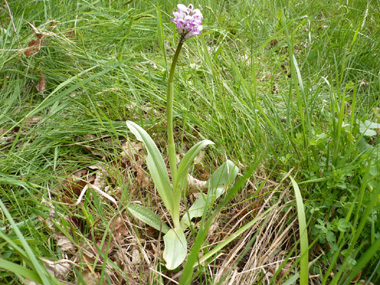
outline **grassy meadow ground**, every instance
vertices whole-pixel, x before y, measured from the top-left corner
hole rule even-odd
[[[0,284],[141,284],[329,284],[380,284],[380,3],[374,0],[351,1],[219,0],[201,0],[191,3],[205,15],[203,36],[186,41],[180,57],[175,78],[174,122],[177,151],[182,154],[201,139],[211,139],[216,145],[207,148],[192,167],[192,177],[203,181],[228,158],[241,168],[235,183],[201,219],[197,219],[186,233],[190,255],[176,271],[166,270],[162,257],[163,243],[161,233],[136,219],[125,209],[129,203],[146,206],[170,224],[170,219],[150,179],[144,162],[145,150],[128,130],[125,121],[132,120],[147,130],[166,157],[166,98],[168,71],[178,40],[174,24],[170,22],[172,10],[179,3],[169,0],[146,1],[7,0],[0,3]],[[183,213],[200,190],[194,188],[182,204]]]

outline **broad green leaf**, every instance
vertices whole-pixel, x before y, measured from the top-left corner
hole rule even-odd
[[[232,161],[228,160],[220,166],[212,175],[207,182],[205,186],[212,190],[212,192],[215,196],[215,199],[219,198],[222,195],[229,184],[233,183],[239,171],[239,169]]]
[[[165,247],[163,254],[166,264],[167,269],[172,270],[178,267],[183,262],[186,257],[187,253],[187,243],[186,238],[181,228],[175,228],[169,230],[167,234],[163,237],[164,241]]]
[[[164,233],[167,233],[170,229],[155,213],[144,207],[136,204],[128,204],[127,208],[133,216],[152,227]]]
[[[131,121],[127,121],[126,123],[131,132],[136,136],[137,140],[142,141],[145,145],[148,153],[147,160],[147,165],[155,185],[159,194],[170,214],[172,215],[173,211],[172,195],[173,195],[171,186],[166,166],[162,157],[162,156],[154,142],[145,130],[138,125]]]
[[[207,201],[207,196],[201,192],[199,197],[184,215],[181,221],[181,226],[183,230],[190,226],[190,222],[192,218],[199,217],[201,217],[205,211],[208,204]]]
[[[380,124],[375,122],[372,122],[367,120],[363,123],[360,123],[363,125],[367,128],[380,128]]]
[[[197,217],[201,217],[205,211],[207,207],[213,204],[215,200],[219,198],[225,191],[229,184],[233,183],[239,171],[238,167],[234,165],[232,161],[228,160],[220,166],[212,175],[207,182],[205,186],[208,187],[208,191],[207,196],[201,192],[199,197],[194,203],[183,217],[181,221],[181,225],[183,229],[187,228],[190,224],[191,219]]]
[[[207,140],[203,140],[192,147],[186,154],[182,159],[178,168],[177,175],[177,182],[180,188],[183,182],[186,178],[190,167],[192,163],[195,158],[203,148],[210,144],[215,144],[211,141]]]
[[[380,124],[366,120],[363,124],[363,122],[360,122],[360,128],[359,126],[360,132],[360,133],[364,135],[365,136],[372,137],[376,135],[378,133],[375,131],[371,129],[376,129],[380,128]]]
[[[37,273],[22,266],[8,261],[1,258],[0,259],[0,268],[1,268],[14,273],[17,275],[20,275],[33,281],[40,284],[43,282]]]
[[[360,127],[360,133],[364,135],[365,136],[372,137],[376,135],[377,133],[377,132],[371,129],[366,128],[364,127]]]

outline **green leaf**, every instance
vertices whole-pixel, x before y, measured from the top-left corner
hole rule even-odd
[[[183,217],[181,221],[181,225],[183,229],[187,228],[190,224],[191,219],[197,217],[201,217],[207,208],[209,206],[224,193],[228,186],[228,185],[233,183],[239,171],[238,167],[234,165],[232,161],[228,160],[220,166],[212,175],[207,182],[205,186],[208,187],[208,191],[206,195],[201,192],[199,197],[194,203]]]
[[[346,220],[342,218],[342,220],[341,218],[338,222],[338,225],[337,226],[339,231],[342,232],[346,232],[350,227],[350,223],[346,221]]]
[[[163,237],[165,245],[165,250],[164,248],[163,256],[166,262],[167,269],[172,270],[178,267],[183,262],[186,257],[187,253],[187,243],[186,238],[181,228],[175,228],[169,230],[167,234]]]
[[[126,123],[131,132],[136,136],[137,140],[142,141],[145,145],[148,153],[147,160],[147,165],[155,185],[159,194],[170,214],[173,215],[172,190],[166,166],[162,157],[162,156],[154,142],[145,130],[138,125],[131,121],[127,121]]]
[[[0,268],[4,269],[8,271],[12,272],[17,275],[20,275],[33,281],[40,284],[42,283],[42,281],[38,274],[35,272],[17,264],[10,262],[1,258],[0,259]]]
[[[373,129],[368,129],[364,127],[360,127],[360,133],[364,135],[365,136],[372,137],[376,135],[377,134],[376,131],[372,130]]]
[[[362,124],[367,128],[380,128],[380,124],[375,122],[372,122],[367,120]]]
[[[182,229],[185,229],[190,226],[190,222],[193,218],[197,217],[201,217],[205,211],[208,204],[207,201],[207,196],[201,192],[199,197],[184,215],[181,221],[181,225]]]
[[[300,276],[301,275],[297,272],[288,279],[282,284],[285,285],[291,285],[296,284],[296,282],[299,278]]]
[[[180,187],[185,180],[187,176],[190,167],[192,163],[195,158],[203,148],[210,144],[215,144],[211,141],[207,140],[203,140],[192,147],[186,154],[182,159],[178,168],[177,175],[177,182]]]
[[[207,182],[205,186],[212,190],[212,194],[215,194],[215,199],[219,198],[224,192],[228,185],[233,183],[236,177],[239,172],[239,169],[232,161],[228,160],[220,166],[212,175]]]
[[[300,245],[301,249],[300,266],[300,284],[308,284],[309,259],[308,244],[308,240],[307,225],[305,215],[305,211],[303,202],[300,190],[298,185],[296,181],[290,176],[291,181],[294,189],[296,201],[298,220],[299,225]]]
[[[155,213],[144,207],[136,204],[130,204],[126,207],[132,215],[143,222],[156,229],[164,233],[167,233],[170,229]]]
[[[378,133],[377,132],[371,129],[376,129],[380,128],[380,124],[366,120],[368,121],[362,122],[360,122],[360,126],[359,129],[360,133],[364,135],[365,136],[373,137],[374,136]]]

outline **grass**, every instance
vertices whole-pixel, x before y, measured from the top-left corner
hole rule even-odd
[[[194,166],[192,176],[204,181],[227,157],[241,168],[241,177],[216,206],[187,232],[190,248],[185,264],[176,273],[166,270],[162,261],[163,242],[159,232],[133,219],[126,209],[127,202],[143,205],[162,216],[163,206],[153,187],[141,157],[145,152],[136,144],[130,158],[125,142],[136,142],[127,131],[125,120],[132,120],[146,129],[162,150],[166,149],[165,107],[168,70],[178,38],[169,16],[177,3],[172,1],[7,1],[14,20],[15,32],[5,3],[0,6],[0,193],[1,200],[0,284],[27,283],[26,278],[46,284],[54,282],[90,282],[90,278],[110,284],[136,283],[140,279],[152,284],[168,282],[169,278],[183,284],[214,284],[226,281],[238,284],[299,284],[347,284],[360,281],[380,283],[379,249],[380,223],[378,218],[380,190],[379,164],[380,80],[379,76],[380,8],[376,1],[261,1],[218,1],[200,0],[193,4],[201,7],[206,27],[201,37],[187,41],[181,54],[175,80],[174,122],[176,146],[184,152],[201,139],[211,139],[217,145],[205,151],[203,160]],[[29,22],[43,34],[40,50],[27,57],[24,53],[31,41],[38,39]],[[83,189],[87,183],[99,186],[102,191],[117,200],[117,207],[105,195],[90,188],[84,194]],[[59,261],[70,269],[59,271],[57,265],[48,266],[46,260]],[[40,94],[35,88],[42,78],[46,78],[46,90]],[[306,228],[308,238],[300,234]],[[75,205],[82,192],[84,198]]]

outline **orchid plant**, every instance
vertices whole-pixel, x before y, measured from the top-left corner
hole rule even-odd
[[[191,224],[191,220],[196,217],[201,217],[205,212],[224,192],[229,183],[233,182],[239,170],[229,159],[213,173],[205,185],[208,190],[206,195],[201,190],[199,197],[189,209],[180,218],[180,208],[181,198],[187,185],[187,179],[192,162],[202,149],[214,143],[208,140],[204,140],[194,145],[184,156],[177,166],[177,159],[173,131],[174,73],[181,49],[185,41],[201,34],[203,17],[200,9],[194,9],[193,5],[186,6],[179,3],[177,11],[173,10],[174,17],[170,19],[175,25],[180,36],[178,45],[174,56],[169,74],[167,96],[167,124],[169,165],[171,174],[171,181],[163,158],[155,143],[145,130],[135,123],[131,121],[127,121],[127,125],[130,130],[136,137],[140,141],[144,143],[148,154],[146,160],[147,166],[156,188],[164,204],[172,219],[172,227],[170,227],[155,214],[147,208],[134,204],[129,204],[127,207],[131,214],[137,218],[165,234],[163,238],[165,246],[163,257],[166,263],[166,267],[170,270],[177,268],[184,260],[187,254],[187,240],[184,232]]]

